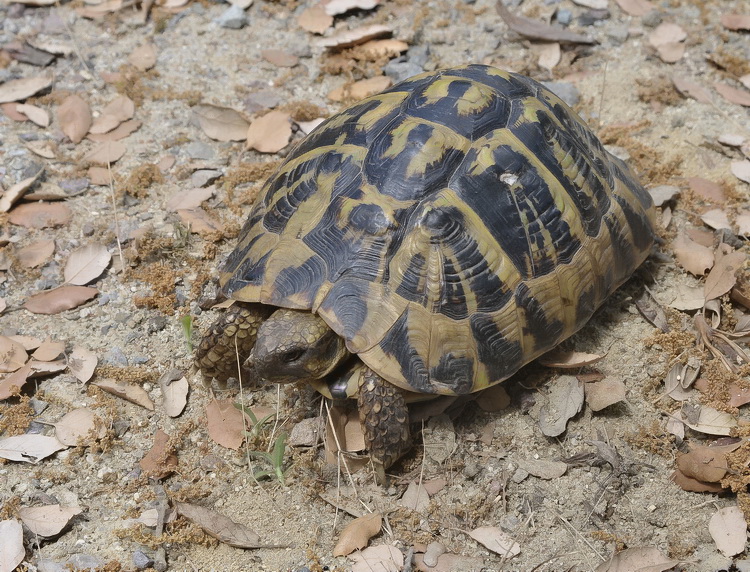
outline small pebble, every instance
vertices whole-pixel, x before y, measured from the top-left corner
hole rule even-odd
[[[564,26],[568,26],[572,20],[572,12],[568,9],[562,8],[564,9],[558,9],[556,13],[556,19],[558,23]]]
[[[222,27],[232,29],[242,29],[248,22],[244,9],[237,5],[233,5],[225,11],[217,18],[214,21]]]
[[[393,60],[384,66],[384,71],[386,75],[392,78],[395,82],[399,82],[412,76],[423,72],[421,67],[411,62],[400,62]]]
[[[187,155],[192,159],[198,159],[207,160],[212,159],[215,155],[215,151],[213,147],[201,141],[194,141],[185,145],[184,149]]]
[[[141,570],[153,567],[154,563],[154,560],[142,551],[137,550],[133,553],[132,560],[133,558],[133,563],[137,569]]]
[[[191,184],[197,188],[203,188],[215,182],[222,174],[221,171],[209,169],[202,169],[194,172],[191,176]]]
[[[597,22],[602,20],[609,19],[611,16],[610,11],[605,9],[603,10],[589,10],[581,14],[578,18],[578,22],[580,26],[592,26]]]
[[[551,81],[547,82],[542,82],[544,85],[559,97],[567,104],[571,107],[574,107],[579,102],[580,94],[577,88],[572,83],[557,81]]]
[[[641,17],[641,22],[644,27],[654,28],[661,23],[663,18],[661,13],[655,10],[652,10]]]
[[[423,68],[429,58],[430,53],[428,45],[421,45],[417,46],[410,47],[407,53],[407,62]]]
[[[48,402],[37,399],[32,397],[29,401],[29,404],[36,415],[40,414],[49,406]]]
[[[439,557],[446,552],[445,548],[441,543],[437,542],[431,542],[427,547],[424,553],[423,560],[424,564],[429,567],[433,567],[437,566]]]

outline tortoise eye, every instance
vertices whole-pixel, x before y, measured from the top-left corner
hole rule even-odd
[[[298,360],[305,353],[303,349],[297,349],[293,349],[286,352],[282,356],[282,360],[286,363],[290,363]]]

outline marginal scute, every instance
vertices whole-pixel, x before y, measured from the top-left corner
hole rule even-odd
[[[370,369],[392,384],[419,393],[459,394],[479,390],[506,379],[524,365],[575,332],[647,256],[653,242],[654,212],[650,197],[623,162],[609,154],[584,122],[553,93],[529,78],[478,64],[416,75],[331,117],[300,143],[262,189],[236,249],[222,269],[221,282],[225,294],[237,300],[312,311],[320,315]],[[332,392],[343,396],[345,385]]]

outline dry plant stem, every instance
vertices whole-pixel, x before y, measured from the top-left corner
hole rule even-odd
[[[564,525],[566,525],[578,539],[587,545],[599,558],[602,562],[606,560],[606,558],[596,550],[596,548],[566,519],[558,512],[552,509],[552,511]]]
[[[125,262],[122,251],[120,237],[120,231],[118,213],[111,167],[111,163],[108,163],[107,166],[109,178],[109,182],[110,194],[112,202],[116,239],[120,263],[120,271],[124,271],[124,266]]]

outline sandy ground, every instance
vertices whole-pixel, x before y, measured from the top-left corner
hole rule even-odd
[[[18,507],[59,503],[84,509],[61,534],[47,540],[27,534],[26,569],[57,570],[67,562],[112,570],[154,566],[178,570],[349,570],[353,561],[331,555],[343,527],[357,514],[378,510],[386,517],[382,531],[369,544],[391,544],[403,552],[439,541],[449,553],[472,558],[453,565],[456,570],[593,570],[622,548],[655,547],[691,571],[729,570],[733,559],[718,552],[707,525],[716,508],[737,504],[734,496],[686,492],[670,481],[676,455],[687,446],[665,432],[668,415],[679,407],[669,399],[658,400],[675,348],[654,340],[655,328],[636,311],[634,301],[648,287],[660,303],[670,304],[679,286],[702,284],[674,263],[670,241],[676,228],[696,221],[691,192],[677,203],[666,242],[565,347],[606,356],[586,369],[626,383],[626,399],[597,413],[586,405],[557,439],[543,436],[536,419],[558,372],[532,363],[508,383],[511,406],[491,414],[470,403],[448,431],[429,434],[442,444],[455,435],[455,448],[439,463],[420,444],[394,469],[390,487],[378,488],[366,472],[340,480],[313,452],[287,448],[285,483],[253,480],[246,450],[267,446],[268,433],[238,452],[219,446],[207,434],[205,409],[212,396],[190,372],[191,358],[180,318],[194,316],[194,342],[217,314],[198,307],[205,283],[229,250],[267,163],[280,157],[244,149],[244,142],[215,142],[198,125],[191,106],[202,102],[234,108],[252,119],[275,105],[305,120],[313,104],[329,115],[343,107],[326,96],[344,83],[379,74],[389,59],[356,62],[348,52],[338,61],[296,24],[306,2],[255,0],[241,29],[229,29],[216,23],[230,5],[192,2],[173,15],[156,8],[145,25],[132,5],[94,20],[80,17],[78,2],[54,7],[0,6],[0,44],[45,39],[77,48],[48,67],[55,74],[51,93],[27,100],[52,112],[53,122],[47,129],[0,114],[0,181],[6,189],[44,165],[46,182],[64,186],[88,176],[86,155],[96,144],[87,139],[75,145],[62,134],[56,110],[67,94],[78,93],[97,111],[122,93],[132,97],[140,128],[123,140],[128,150],[114,165],[116,213],[110,187],[91,184],[66,201],[73,218],[60,228],[29,229],[0,220],[13,240],[3,247],[5,261],[0,291],[8,306],[0,316],[1,333],[54,339],[91,350],[100,361],[93,379],[124,378],[142,386],[157,405],[153,412],[79,382],[69,370],[30,382],[25,390],[43,404],[30,416],[28,402],[15,398],[0,402],[1,437],[25,433],[31,421],[55,422],[72,409],[87,406],[104,420],[109,432],[101,443],[67,449],[36,464],[7,462],[0,466],[1,518],[14,518]],[[377,9],[349,11],[334,20],[340,30],[381,23],[410,46],[399,69],[405,73],[479,61],[542,79],[564,82],[562,90],[578,92],[577,111],[629,156],[647,186],[670,184],[688,190],[687,178],[697,176],[722,183],[737,203],[747,198],[748,186],[731,176],[729,165],[740,153],[715,142],[723,134],[748,135],[748,109],[729,102],[710,89],[717,80],[741,87],[735,80],[750,58],[747,32],[730,32],[720,25],[720,13],[744,10],[742,1],[662,1],[648,16],[629,16],[612,0],[605,18],[567,0],[528,0],[512,10],[539,19],[572,16],[570,29],[596,38],[597,44],[562,47],[562,60],[550,70],[538,64],[541,47],[509,30],[491,1],[384,1]],[[81,307],[53,315],[31,314],[21,306],[32,294],[63,283],[62,269],[74,248],[92,242],[104,244],[117,259],[94,284],[100,295]],[[162,537],[130,520],[150,509],[167,507],[167,500],[195,503],[218,511],[258,532],[261,544],[285,547],[241,550],[210,539],[182,518],[165,525]],[[217,171],[216,192],[203,206],[226,230],[209,236],[186,232],[186,223],[166,204],[176,193],[202,185],[196,167]],[[245,396],[245,402],[279,408],[279,430],[290,430],[299,419],[320,414],[320,400],[298,388],[263,388]],[[161,480],[146,478],[139,463],[152,445],[157,428],[167,433],[178,464],[173,474]],[[172,367],[186,373],[191,384],[187,407],[178,418],[166,415],[157,379]],[[647,39],[660,22],[676,23],[686,31],[686,54],[674,64],[663,63]],[[476,527],[499,527],[520,545],[520,553],[507,561],[466,535]],[[55,254],[38,268],[24,268],[17,260],[18,249],[45,238],[55,240]],[[410,480],[439,483],[428,504],[416,511],[400,499]],[[670,81],[679,74],[711,90],[711,104],[679,96]],[[545,480],[522,468],[532,461],[569,460],[565,475]],[[0,81],[41,74],[43,69],[9,59],[1,57]],[[133,68],[127,58],[145,42],[155,46],[156,65],[146,72]],[[693,348],[691,315],[670,311],[686,351],[709,357]],[[278,67],[260,55],[271,47],[300,58],[294,67]],[[26,142],[52,141],[55,158],[36,156]],[[620,455],[618,467],[608,463],[594,442],[605,442]],[[143,176],[145,164],[168,166],[156,180]],[[687,441],[706,443],[711,437],[688,431]],[[119,273],[118,229],[127,270]],[[53,428],[32,423],[31,430],[54,434]],[[625,126],[623,137],[613,135],[616,126]]]

